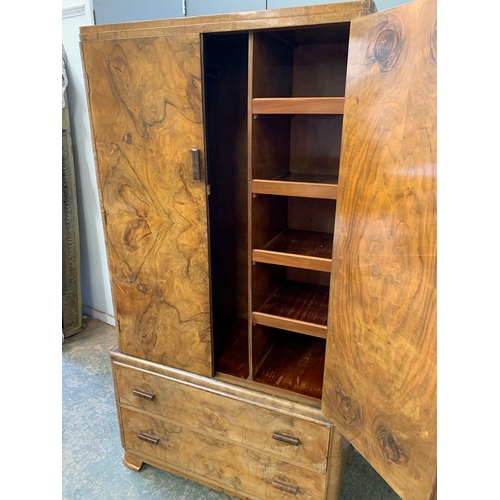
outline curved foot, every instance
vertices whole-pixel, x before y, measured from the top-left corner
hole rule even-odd
[[[124,465],[132,470],[137,471],[138,471],[142,468],[143,464],[143,462],[135,459],[128,454],[125,450],[123,456],[122,461]]]

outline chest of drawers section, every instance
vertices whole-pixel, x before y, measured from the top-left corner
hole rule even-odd
[[[317,408],[211,379],[168,368],[118,353],[112,354],[112,367],[122,442],[127,457],[135,463],[148,463],[185,476],[241,498],[264,499],[293,498],[313,500],[337,498],[339,480],[345,459],[346,448],[341,435],[322,415],[321,411]]]

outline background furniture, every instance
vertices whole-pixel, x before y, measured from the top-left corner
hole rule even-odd
[[[80,332],[83,328],[80,265],[80,256],[77,201],[75,178],[75,174],[67,96],[64,96],[65,105],[62,109],[62,258],[62,312],[63,336],[67,337]]]

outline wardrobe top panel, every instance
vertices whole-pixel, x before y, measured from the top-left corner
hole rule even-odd
[[[377,11],[373,0],[358,1],[298,7],[237,13],[146,21],[80,27],[80,41],[87,41],[109,39],[139,38],[192,33],[227,32],[246,30],[272,29],[299,26],[316,25],[349,21]]]

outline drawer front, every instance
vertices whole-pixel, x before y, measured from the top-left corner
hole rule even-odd
[[[147,463],[147,457],[175,466],[213,481],[223,486],[234,489],[238,493],[243,493],[266,499],[279,499],[294,498],[302,500],[317,500],[324,498],[326,476],[270,457],[230,442],[218,439],[209,434],[195,431],[122,407],[121,412],[126,449],[142,455]]]
[[[210,433],[215,436],[230,440],[245,447],[251,447],[260,451],[274,454],[283,460],[291,461],[325,474],[326,469],[330,432],[330,428],[297,417],[284,414],[257,406],[247,401],[238,400],[210,392],[175,381],[150,372],[142,371],[120,365],[114,365],[120,403],[140,409]]]

